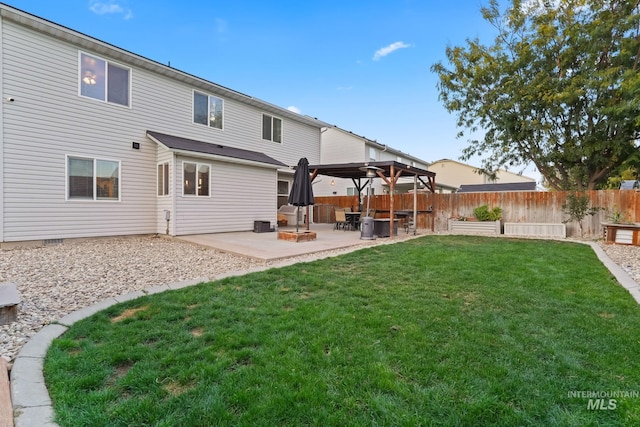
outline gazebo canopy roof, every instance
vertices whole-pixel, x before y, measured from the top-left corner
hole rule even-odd
[[[310,165],[309,168],[310,172],[316,175],[323,175],[341,178],[350,178],[354,179],[361,178],[366,178],[366,171],[360,169],[369,166],[380,168],[385,177],[390,177],[392,167],[396,175],[400,170],[402,175],[408,175],[422,177],[426,177],[431,181],[435,179],[435,173],[427,170],[402,163],[395,161],[377,161],[375,162],[364,162],[336,164]]]

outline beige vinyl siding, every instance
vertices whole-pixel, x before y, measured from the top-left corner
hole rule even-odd
[[[78,97],[77,75],[78,49],[5,21],[2,28],[4,49],[3,74],[4,92],[16,98],[10,107],[3,110],[4,128],[4,241],[12,241],[148,233],[155,231],[152,214],[155,203],[151,186],[155,181],[154,173],[140,166],[155,159],[156,145],[141,140],[142,134],[131,122],[131,109]],[[66,200],[66,155],[119,160],[121,169],[120,201],[88,201]],[[141,141],[141,150],[131,150],[132,141]]]
[[[247,231],[253,229],[253,221],[257,220],[270,221],[274,226],[276,221],[276,170],[272,169],[234,164],[190,157],[178,156],[176,161],[178,178],[174,189],[177,195],[176,210],[177,224],[176,235],[224,232],[231,231]],[[202,196],[182,196],[183,166],[184,161],[201,163],[210,165],[211,180],[210,197]]]
[[[236,164],[217,163],[211,174],[225,170],[225,175],[220,177],[233,194],[229,195],[212,184],[212,196],[208,203],[217,217],[202,230],[195,219],[210,211],[202,211],[204,205],[195,201],[180,204],[182,189],[167,198],[157,197],[157,163],[163,159],[174,159],[173,155],[147,138],[145,132],[150,130],[227,146],[262,152],[289,165],[296,165],[300,157],[307,157],[311,163],[319,162],[320,131],[318,127],[283,117],[283,144],[262,140],[261,125],[263,109],[228,98],[214,91],[190,85],[110,57],[103,46],[99,53],[91,50],[91,40],[82,48],[6,20],[2,20],[2,94],[16,98],[13,103],[3,103],[3,193],[2,240],[7,241],[154,233],[166,233],[165,209],[171,211],[170,234],[243,230],[252,229],[254,219],[276,221],[276,170],[249,167],[256,179],[248,180],[243,174],[247,168]],[[120,201],[88,201],[66,200],[66,155],[121,161]],[[78,96],[78,59],[79,51],[131,68],[131,108]],[[224,98],[224,131],[192,123],[193,89]],[[181,183],[181,163],[172,160],[170,168],[174,180],[172,190]],[[132,150],[132,141],[140,144],[140,150]],[[247,200],[259,201],[259,204],[247,204]]]
[[[157,222],[157,228],[156,232],[159,234],[167,234],[167,222],[165,218],[165,210],[170,212],[169,231],[168,235],[175,235],[175,197],[176,167],[173,153],[166,149],[158,148],[158,153],[155,171],[156,175],[156,187],[155,187],[157,202],[156,214]],[[158,164],[162,163],[167,162],[169,163],[169,195],[163,196],[157,196],[157,174]]]

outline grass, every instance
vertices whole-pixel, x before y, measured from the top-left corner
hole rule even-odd
[[[463,236],[428,236],[401,243],[374,247],[333,258],[228,279],[146,297],[114,306],[72,326],[68,332],[53,342],[45,361],[45,377],[54,405],[56,420],[61,426],[307,426],[538,426],[640,425],[640,375],[640,308],[602,265],[588,246],[561,242],[501,239]],[[631,397],[616,397],[614,410],[594,410],[588,398],[575,395],[577,391],[629,392]]]

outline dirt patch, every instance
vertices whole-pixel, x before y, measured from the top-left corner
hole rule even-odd
[[[139,312],[145,311],[150,307],[148,306],[143,306],[136,308],[132,309],[128,309],[124,311],[119,315],[111,319],[111,323],[117,323],[132,317]]]
[[[173,381],[163,385],[163,389],[172,396],[175,397],[179,396],[195,388],[195,384],[180,384]]]

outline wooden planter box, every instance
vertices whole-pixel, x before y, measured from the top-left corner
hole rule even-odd
[[[501,220],[493,221],[464,221],[449,219],[448,222],[448,232],[455,234],[476,234],[501,235]]]
[[[300,242],[316,240],[316,232],[310,231],[303,231],[299,232],[291,231],[278,231],[278,239],[290,241],[295,242]]]
[[[611,243],[640,246],[640,224],[624,224],[602,223],[604,229],[606,243]]]

